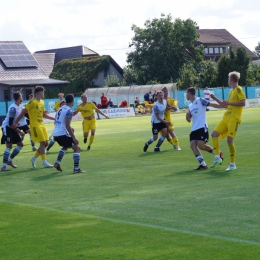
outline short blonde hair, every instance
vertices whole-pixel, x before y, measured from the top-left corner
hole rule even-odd
[[[230,79],[231,78],[234,82],[238,82],[240,78],[240,73],[235,71],[232,72],[231,71],[228,75]]]
[[[60,93],[58,94],[59,98],[61,95],[63,98],[64,94],[65,93]]]

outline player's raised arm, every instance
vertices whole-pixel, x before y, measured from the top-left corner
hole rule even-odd
[[[110,119],[110,117],[104,114],[100,109],[96,108],[95,111],[104,116],[105,118]]]

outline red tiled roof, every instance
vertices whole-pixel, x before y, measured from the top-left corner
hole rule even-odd
[[[224,44],[224,43],[225,41],[230,43],[235,51],[236,51],[238,47],[244,47],[247,53],[253,60],[257,60],[258,59],[257,55],[256,55],[243,44],[230,33],[225,29],[197,29],[197,31],[201,36],[198,41],[203,43],[206,44],[214,43],[216,44],[218,43],[213,41],[218,39],[220,40],[221,38],[224,42],[219,42],[218,44]],[[207,39],[207,36],[211,36],[209,37]]]

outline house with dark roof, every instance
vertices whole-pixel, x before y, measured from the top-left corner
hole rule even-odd
[[[34,88],[39,85],[43,86],[46,88],[56,87],[61,88],[70,83],[67,81],[63,81],[49,78],[47,74],[27,48],[22,41],[0,41],[0,101],[7,101],[12,99],[13,92],[20,90],[24,98],[28,100],[30,94],[34,93]]]
[[[230,33],[225,29],[201,29],[197,28],[197,32],[198,32],[200,36],[196,43],[196,45],[202,44],[204,45],[205,55],[205,59],[213,59],[218,60],[220,57],[222,53],[227,53],[225,54],[229,55],[229,47],[232,46],[235,52],[239,46],[245,48],[246,52],[252,59],[253,60],[258,60],[258,56],[253,52],[250,50]]]
[[[54,66],[59,62],[66,59],[71,59],[88,57],[99,57],[100,55],[96,52],[84,46],[80,45],[80,46],[69,47],[53,49],[37,51],[33,54],[41,66],[41,67],[46,68],[46,74],[50,75],[52,71]],[[105,71],[101,71],[97,77],[91,80],[92,85],[102,86],[105,84],[104,79],[109,75],[115,74],[122,82],[123,78],[123,70],[111,56],[107,55],[109,58],[110,64],[109,69]],[[50,61],[49,56],[45,55],[50,54],[54,55]],[[52,67],[52,70],[49,69]]]

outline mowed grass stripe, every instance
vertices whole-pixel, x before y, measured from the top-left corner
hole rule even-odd
[[[260,252],[260,243],[236,238],[225,237],[202,233],[198,233],[187,230],[179,230],[179,229],[107,218],[44,208],[12,202],[1,202],[1,207],[4,211],[0,218],[0,222],[1,234],[4,235],[0,248],[2,253],[7,253],[7,259],[25,259],[23,255],[30,254],[30,257],[26,259],[34,259],[35,255],[39,259],[46,257],[50,259],[56,259],[66,253],[65,259],[69,259],[69,255],[76,254],[74,257],[86,257],[92,253],[93,259],[97,259],[103,255],[105,259],[119,259],[124,256],[125,259],[152,259],[149,257],[156,257],[156,259],[177,259],[181,256],[184,259],[203,259],[207,256],[211,259],[237,259],[234,257],[239,257],[239,259],[254,259]],[[98,252],[91,252],[98,240]],[[19,248],[19,236],[23,241],[22,245],[26,248]],[[62,251],[57,246],[66,241]],[[19,250],[6,252],[9,247]],[[130,258],[125,258],[126,251]],[[161,245],[159,247],[154,244],[156,242]],[[203,250],[198,249],[203,244]],[[15,255],[11,258],[8,258],[8,255]],[[18,233],[22,231],[24,235]],[[221,248],[226,251],[221,252]],[[151,231],[155,229],[160,231]],[[169,232],[173,232],[172,236]]]
[[[219,238],[233,238],[260,244],[259,195],[259,165],[260,143],[258,138],[260,109],[244,109],[244,118],[235,141],[238,153],[237,160],[238,170],[229,173],[225,172],[229,161],[226,140],[221,140],[221,147],[226,157],[223,165],[215,169],[202,172],[192,171],[197,163],[189,147],[190,124],[185,121],[184,114],[171,115],[175,121],[175,131],[179,138],[182,151],[176,153],[166,141],[162,147],[163,153],[153,153],[154,143],[145,154],[142,150],[145,141],[151,136],[150,117],[124,118],[98,121],[98,127],[92,150],[87,152],[82,135],[81,122],[72,122],[82,149],[80,168],[87,170],[87,174],[77,175],[72,174],[73,163],[71,150],[66,154],[62,162],[63,172],[58,172],[54,169],[42,169],[40,159],[37,160],[37,168],[32,170],[30,162],[31,153],[28,136],[25,137],[25,146],[20,154],[13,162],[19,166],[7,173],[0,172],[0,201],[14,202],[14,208],[7,217],[8,206],[1,207],[2,223],[10,221],[16,223],[19,214],[24,215],[23,222],[14,229],[26,238],[28,234],[26,229],[32,221],[39,233],[44,225],[48,227],[48,220],[52,222],[52,217],[57,215],[60,219],[67,218],[67,214],[72,214],[68,218],[83,218],[83,222],[90,216],[99,223],[98,233],[83,234],[80,227],[83,223],[69,223],[66,230],[76,228],[80,238],[73,237],[77,242],[68,245],[65,240],[69,240],[69,234],[44,231],[44,239],[33,242],[33,238],[27,238],[35,247],[39,247],[38,243],[43,243],[44,247],[48,247],[48,238],[53,236],[65,243],[56,244],[59,249],[68,252],[67,247],[76,250],[78,243],[93,251],[91,257],[86,258],[86,251],[72,256],[69,253],[57,259],[117,259],[259,259],[259,245],[254,245],[228,241]],[[212,111],[207,113],[210,132],[221,118],[224,111]],[[60,146],[56,144],[47,156],[49,162],[54,163]],[[219,237],[216,239],[176,232],[173,230],[180,230]],[[213,156],[204,152],[203,155],[209,165],[213,160]],[[10,232],[15,237],[13,228],[10,224],[1,235]],[[33,206],[23,211],[19,204]],[[79,240],[86,238],[92,249]],[[20,240],[21,248],[30,242]],[[49,134],[54,124],[48,124]],[[39,209],[39,216],[32,214]],[[16,259],[11,256],[2,259]],[[92,244],[90,236],[95,237]],[[140,235],[139,228],[145,233]],[[42,209],[51,209],[47,213]],[[121,247],[116,247],[113,243],[117,243]],[[103,248],[103,243],[110,246]],[[1,154],[5,146],[1,146]],[[11,239],[8,234],[5,239]],[[121,244],[121,237],[125,243]],[[108,251],[111,246],[111,255]],[[134,253],[138,250],[139,256]],[[126,224],[120,222],[125,220]]]

